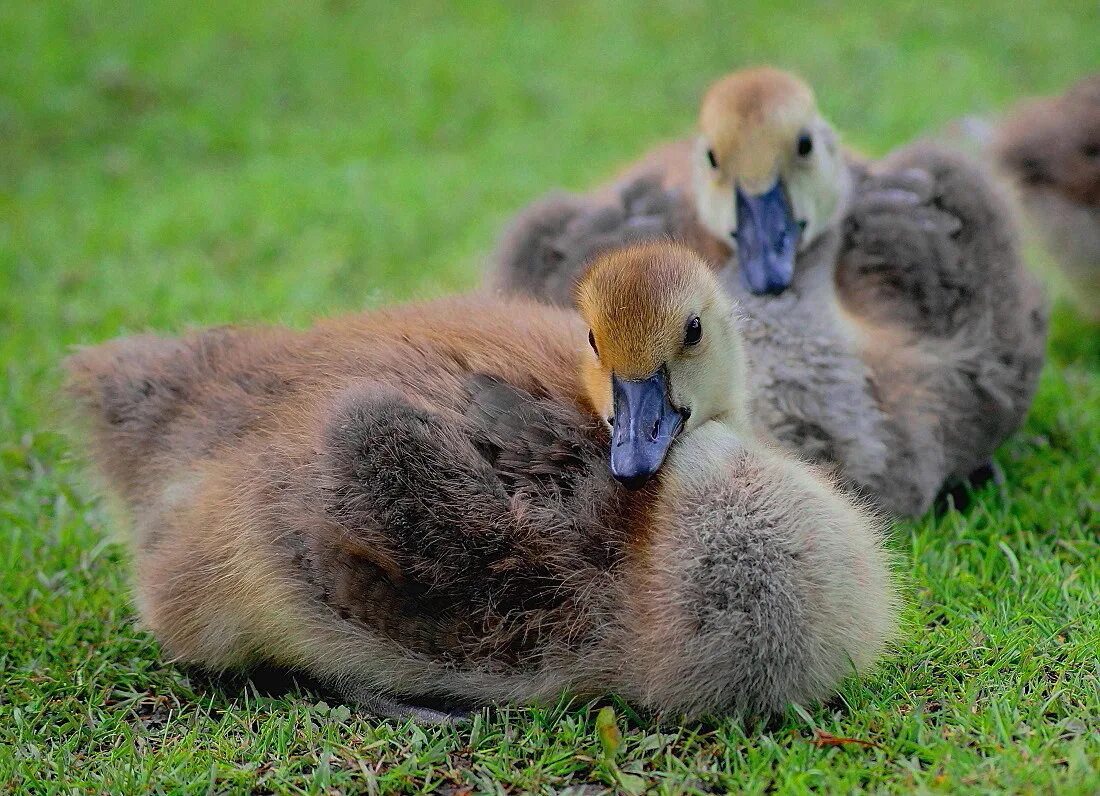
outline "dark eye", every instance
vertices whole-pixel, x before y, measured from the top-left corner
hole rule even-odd
[[[694,316],[688,322],[686,326],[684,342],[685,346],[693,346],[700,342],[702,335],[702,329],[701,322],[698,316]]]
[[[708,149],[706,154],[710,165],[713,169],[718,169],[718,164],[717,159],[713,149]]]
[[[1095,158],[1100,157],[1100,142],[1093,142],[1085,145],[1082,149],[1082,153],[1089,158]]]
[[[590,328],[588,335],[588,340],[592,349],[598,358],[599,354],[598,348],[596,344],[593,331]]]
[[[809,155],[813,150],[813,140],[811,136],[808,132],[802,132],[799,136],[797,142],[797,151],[799,155],[804,157]]]

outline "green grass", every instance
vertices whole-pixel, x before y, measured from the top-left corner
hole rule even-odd
[[[138,330],[256,319],[302,324],[313,316],[473,286],[484,254],[508,214],[553,186],[589,186],[653,141],[687,130],[707,80],[737,65],[767,60],[798,69],[813,79],[825,110],[855,146],[879,153],[965,113],[994,111],[1021,95],[1056,90],[1096,65],[1100,10],[1093,0],[1030,7],[994,0],[978,11],[958,5],[685,2],[665,11],[588,2],[499,6],[353,2],[254,4],[80,3],[0,2],[0,696],[0,790],[113,792],[551,790],[591,783],[598,789],[732,790],[1097,792],[1100,788],[1100,484],[1100,333],[1058,308],[1049,363],[1029,423],[998,454],[1009,484],[983,491],[968,512],[897,525],[893,544],[906,571],[911,604],[897,649],[874,674],[847,684],[834,704],[792,712],[778,727],[652,726],[617,705],[624,742],[613,759],[600,744],[595,711],[583,705],[501,712],[462,729],[427,729],[364,719],[309,692],[262,696],[247,685],[210,683],[161,660],[154,641],[136,629],[126,587],[127,560],[100,505],[85,492],[71,443],[60,435],[57,363],[69,346]],[[817,729],[876,743],[820,748],[811,742]]]

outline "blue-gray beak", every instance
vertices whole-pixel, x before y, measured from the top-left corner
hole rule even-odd
[[[663,368],[650,377],[640,380],[626,380],[612,375],[613,407],[614,419],[612,431],[610,465],[613,476],[629,489],[639,489],[659,470],[673,440],[683,428],[686,413],[674,407],[669,400],[667,377]]]
[[[740,187],[735,188],[737,220],[736,240],[740,273],[745,286],[754,294],[779,294],[791,284],[800,229],[791,209],[782,180],[778,180],[773,188],[756,196],[747,195]]]

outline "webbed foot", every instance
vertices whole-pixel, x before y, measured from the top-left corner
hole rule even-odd
[[[419,723],[433,725],[456,725],[470,720],[472,713],[469,709],[456,706],[440,704],[431,706],[404,701],[401,697],[383,695],[375,693],[363,693],[353,689],[344,691],[345,697],[361,709],[378,718],[403,720],[412,719]]]
[[[935,500],[934,507],[937,515],[942,515],[953,508],[957,511],[965,511],[970,505],[973,493],[991,483],[1001,487],[1005,482],[1005,477],[1003,471],[994,459],[990,459],[969,473],[965,478],[951,481],[945,484]]]

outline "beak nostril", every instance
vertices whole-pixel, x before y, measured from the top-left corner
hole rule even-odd
[[[654,423],[651,430],[651,439],[656,440],[660,434],[661,426],[661,421],[659,417]]]

